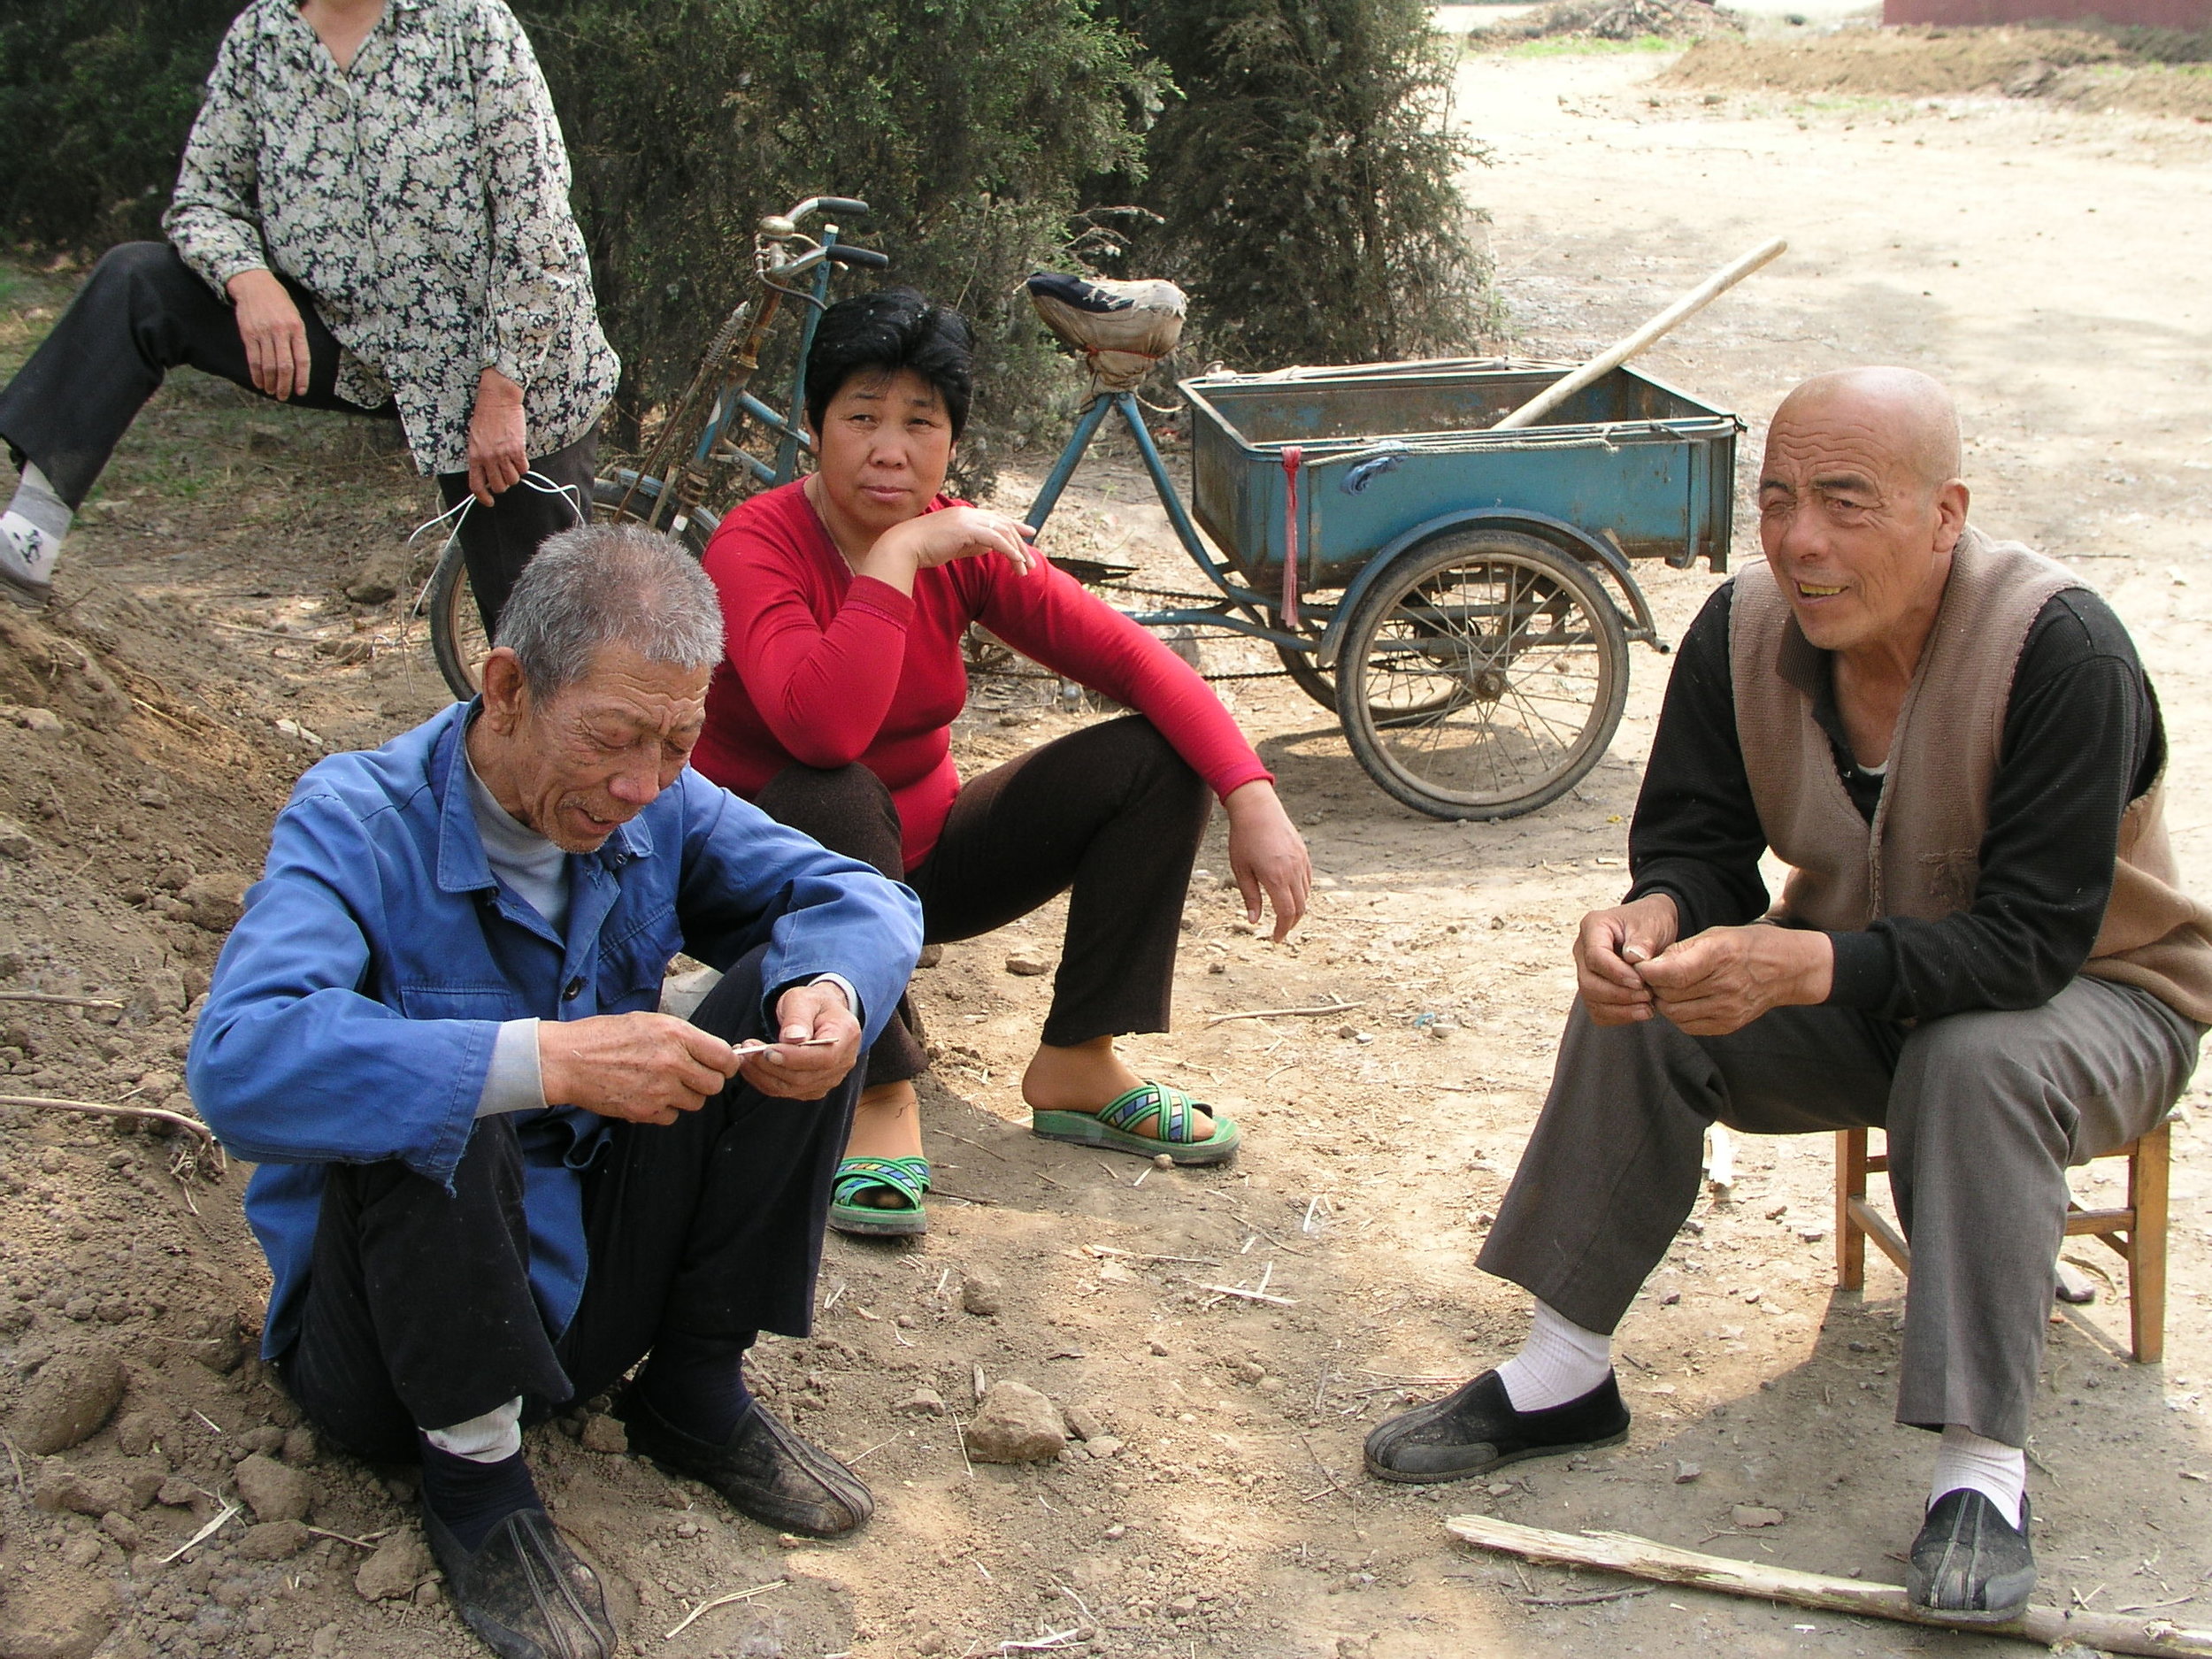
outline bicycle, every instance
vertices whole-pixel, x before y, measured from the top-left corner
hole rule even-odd
[[[592,516],[595,522],[630,521],[664,530],[701,557],[725,511],[749,494],[792,481],[812,447],[805,430],[805,365],[834,267],[884,269],[888,256],[841,241],[841,226],[826,219],[814,237],[801,227],[818,212],[864,218],[870,206],[854,197],[815,196],[759,220],[754,240],[755,293],[733,308],[712,338],[691,380],[661,423],[650,448],[635,468],[619,468],[595,480]],[[457,538],[449,535],[416,608],[427,612],[433,649],[441,672],[457,698],[472,698],[480,689],[480,666],[489,648],[467,579]],[[803,305],[786,406],[779,411],[749,389],[776,318],[787,299]],[[760,427],[765,457],[744,447],[748,426]]]

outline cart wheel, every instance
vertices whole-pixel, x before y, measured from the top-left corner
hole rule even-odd
[[[1559,797],[1586,774],[1609,744],[1624,707],[1628,674],[1625,634],[1617,609],[1579,562],[1542,540],[1506,531],[1479,531],[1443,536],[1399,557],[1359,603],[1338,662],[1340,718],[1356,757],[1383,790],[1406,804],[1438,818],[1496,819],[1528,813]]]
[[[424,607],[428,615],[434,655],[443,678],[456,698],[472,699],[481,688],[480,666],[490,648],[466,574],[460,546],[456,540],[445,549],[425,594]],[[594,522],[638,521],[650,512],[658,495],[658,481],[624,472],[594,480]],[[688,516],[676,539],[695,558],[703,557],[708,541],[719,523],[717,513],[702,508]]]
[[[1285,669],[1296,686],[1314,701],[1333,713],[1337,703],[1335,676],[1316,665],[1311,653],[1278,645],[1274,648]]]

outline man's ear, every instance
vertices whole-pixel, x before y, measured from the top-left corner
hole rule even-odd
[[[1954,479],[1943,485],[1936,494],[1935,506],[1937,516],[1936,552],[1947,556],[1955,547],[1966,525],[1970,496],[1968,487],[1962,480]]]
[[[482,665],[481,677],[484,711],[481,718],[489,729],[503,735],[512,733],[526,712],[529,695],[526,679],[518,656],[510,647],[499,646],[493,649]]]

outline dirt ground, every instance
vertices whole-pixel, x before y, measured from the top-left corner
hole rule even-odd
[[[1471,1267],[1548,1078],[1576,916],[1620,892],[1625,832],[1667,664],[1639,650],[1629,711],[1610,754],[1569,799],[1515,823],[1443,825],[1394,807],[1358,773],[1330,719],[1283,681],[1231,682],[1322,872],[1316,916],[1288,947],[1252,936],[1224,887],[1218,825],[1191,902],[1174,1033],[1131,1043],[1141,1071],[1198,1089],[1245,1125],[1248,1150],[1225,1171],[1172,1172],[1033,1142],[1017,1092],[1048,982],[1004,971],[1014,952],[1057,953],[1056,914],[950,949],[917,984],[941,1058],[927,1098],[933,1232],[911,1247],[830,1242],[816,1337],[763,1345],[763,1392],[875,1484],[879,1517],[851,1542],[790,1546],[569,1423],[529,1437],[554,1511],[603,1567],[637,1654],[882,1656],[1038,1651],[1278,1659],[1406,1659],[1438,1654],[1998,1654],[2011,1645],[1511,1565],[1454,1546],[1440,1522],[1471,1509],[1551,1525],[1612,1527],[1740,1556],[1894,1581],[1926,1476],[1928,1440],[1890,1422],[1901,1281],[1878,1261],[1863,1297],[1833,1294],[1830,1141],[1746,1142],[1732,1201],[1701,1208],[1620,1333],[1634,1432],[1618,1450],[1446,1489],[1385,1488],[1359,1475],[1359,1437],[1384,1414],[1492,1363],[1520,1338],[1525,1300]],[[1686,90],[1662,79],[1672,58],[1642,53],[1471,59],[1459,107],[1497,159],[1472,178],[1525,351],[1570,356],[1611,338],[1740,248],[1782,233],[1793,252],[1655,352],[1651,370],[1759,423],[1795,378],[1854,361],[1908,361],[1946,375],[1964,405],[1978,522],[2077,564],[2132,626],[2164,697],[2174,747],[2172,820],[2185,866],[2212,881],[2212,702],[2201,640],[2212,580],[2212,355],[2200,276],[2210,134],[2196,124],[1994,98],[1909,102]],[[348,602],[349,574],[433,510],[374,429],[270,409],[187,375],[134,433],[68,550],[58,614],[0,625],[0,988],[94,1002],[0,1002],[0,1053],[12,1094],[176,1104],[188,1011],[284,790],[322,749],[376,742],[443,701],[404,602]],[[40,1109],[0,1105],[0,1655],[461,1655],[480,1652],[421,1578],[403,1477],[319,1455],[250,1354],[266,1277],[236,1210],[243,1173],[173,1172],[174,1143]],[[2113,1257],[2071,1247],[2105,1293],[2054,1325],[2032,1479],[2045,1600],[2212,1623],[2205,1123],[2195,1090],[2177,1131],[2167,1363],[2129,1365]],[[957,1439],[980,1379],[1050,1393],[1088,1436],[1056,1463],[970,1467]],[[1166,571],[1161,521],[1125,469],[1088,472],[1060,534]],[[1028,680],[982,685],[960,741],[975,769],[1088,718]],[[13,366],[68,288],[15,266],[0,269],[0,372]],[[26,1442],[57,1392],[101,1403],[121,1389],[108,1425],[51,1459]],[[243,1486],[320,1532],[224,1526],[168,1562]],[[1655,570],[1647,581],[1663,630],[1676,638],[1717,578]],[[1209,1023],[1214,1015],[1340,1000],[1345,1015]],[[2078,1178],[2085,1194],[2117,1196],[2107,1165]],[[674,1635],[703,1600],[754,1589]],[[1779,1525],[1741,1526],[1739,1504],[1778,1509]]]

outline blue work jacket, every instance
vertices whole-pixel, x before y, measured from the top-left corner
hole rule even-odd
[[[273,1273],[263,1354],[276,1357],[296,1340],[327,1164],[394,1161],[449,1187],[475,1120],[500,1023],[515,1018],[568,1019],[657,1009],[665,967],[680,949],[722,969],[764,942],[767,995],[829,972],[856,989],[868,1042],[898,1004],[920,947],[920,905],[910,890],[792,830],[690,770],[593,854],[569,856],[571,895],[565,938],[491,872],[473,819],[464,736],[475,706],[457,704],[375,751],[332,755],[304,773],[273,826],[268,862],[221,954],[188,1056],[188,1083],[196,1105],[229,1150],[259,1164],[246,1191],[245,1210]],[[581,1176],[605,1141],[609,1120],[575,1108],[521,1114],[533,1291],[549,1331],[564,1331],[580,1299],[587,1266]]]

